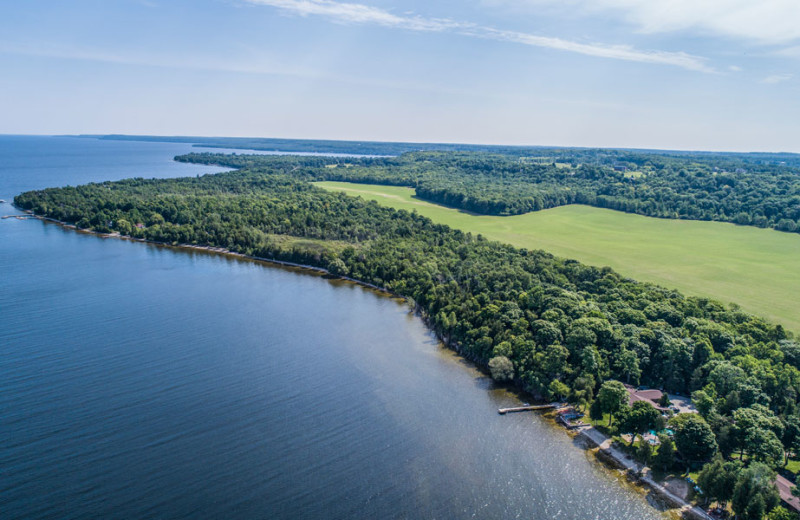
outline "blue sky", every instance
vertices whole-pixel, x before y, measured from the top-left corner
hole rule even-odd
[[[124,133],[178,135],[211,135],[723,150],[800,151],[800,3],[795,0],[362,0],[185,0],[31,1],[2,3],[0,13],[0,133]]]

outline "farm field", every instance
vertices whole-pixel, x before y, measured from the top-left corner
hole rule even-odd
[[[735,302],[745,310],[782,324],[787,329],[800,333],[800,235],[717,222],[659,219],[586,206],[572,205],[509,217],[477,215],[416,199],[412,188],[337,182],[316,182],[317,186],[330,190],[341,191],[399,209],[414,210],[440,223],[520,247],[544,249],[556,255],[575,259],[591,265],[609,266],[625,276],[678,289],[686,294],[711,297],[726,303]]]

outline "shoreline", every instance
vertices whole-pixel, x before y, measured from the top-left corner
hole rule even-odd
[[[700,520],[715,520],[703,510],[701,506],[695,505],[676,495],[666,488],[664,484],[653,478],[651,468],[639,463],[613,446],[613,441],[604,434],[592,426],[581,430],[574,436],[581,438],[591,445],[595,446],[597,460],[608,466],[614,466],[618,471],[625,472],[630,480],[642,489],[646,489],[654,493],[677,514],[682,518],[688,518]]]
[[[273,264],[284,267],[305,271],[310,271],[317,275],[331,277],[330,279],[350,282],[383,294],[393,298],[408,301],[407,297],[394,293],[388,289],[353,278],[334,274],[325,268],[281,260],[248,255],[229,250],[223,247],[205,246],[190,244],[174,244],[138,238],[118,233],[104,233],[78,227],[72,224],[49,217],[38,215],[27,210],[22,210],[26,213],[19,215],[13,215],[14,217],[31,218],[55,224],[67,229],[104,238],[114,238],[163,247],[184,250],[202,251],[260,263]]]
[[[650,491],[656,494],[665,514],[672,512],[682,518],[690,518],[704,520],[714,520],[700,508],[675,495],[650,476],[649,468],[644,467],[613,447],[611,439],[592,427],[573,433],[565,429],[565,433],[573,438],[581,438],[585,444],[584,451],[594,452],[594,459],[608,470],[628,474],[628,480],[640,492]],[[325,268],[281,260],[253,256],[235,252],[222,247],[206,246],[190,244],[173,244],[133,237],[116,233],[105,233],[79,228],[75,225],[49,217],[38,215],[27,209],[20,217],[32,218],[78,232],[103,238],[114,238],[166,248],[188,251],[197,251],[230,257],[237,260],[246,260],[271,266],[284,268],[326,278],[330,281],[342,281],[354,284],[391,298],[405,302],[410,302],[407,297],[394,293],[388,289],[353,278],[333,274]],[[459,345],[443,337],[430,326],[429,318],[422,308],[415,304],[412,310],[424,323],[426,327],[443,346],[469,362],[482,373],[486,373],[485,369],[469,356],[465,355]],[[543,419],[562,429],[564,428],[549,414],[537,414]],[[511,385],[510,390],[517,395],[525,394],[524,390]],[[651,507],[658,508],[647,500]]]

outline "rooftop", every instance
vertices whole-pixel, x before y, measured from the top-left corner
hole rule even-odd
[[[796,511],[800,511],[800,498],[792,494],[791,490],[795,485],[785,478],[779,475],[776,477],[776,484],[782,501]]]
[[[662,411],[667,411],[667,408],[660,406],[658,402],[661,398],[663,394],[660,390],[652,389],[645,389],[639,390],[630,385],[624,385],[629,394],[629,405],[631,405],[637,401],[644,401],[649,403],[659,410]]]

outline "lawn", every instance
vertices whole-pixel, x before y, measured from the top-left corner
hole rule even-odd
[[[794,459],[790,459],[788,463],[785,468],[787,471],[796,475],[800,472],[800,460]]]
[[[800,235],[717,222],[659,219],[579,205],[573,205],[509,217],[476,215],[417,199],[412,188],[334,182],[315,183],[329,190],[342,191],[400,209],[415,210],[437,222],[520,247],[543,249],[559,256],[572,258],[591,265],[609,266],[625,276],[678,289],[686,294],[711,297],[726,303],[735,302],[748,311],[782,324],[789,330],[800,331]]]

